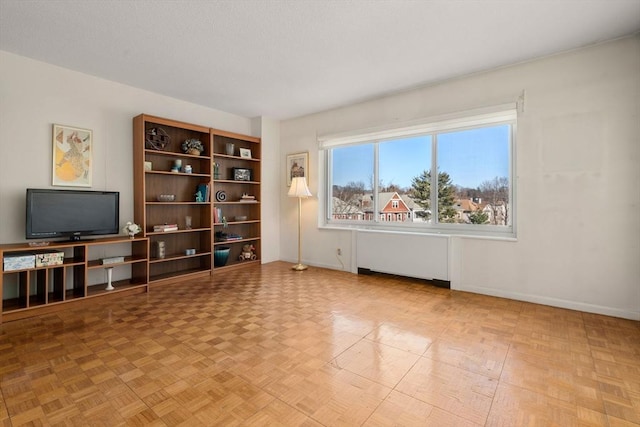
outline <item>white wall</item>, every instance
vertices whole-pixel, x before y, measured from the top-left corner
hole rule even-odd
[[[261,257],[262,263],[274,262],[280,259],[280,201],[277,196],[280,191],[280,162],[279,155],[280,125],[279,121],[263,117],[255,120],[254,127],[262,139],[261,188],[261,210],[262,220],[261,234],[262,252]]]
[[[5,243],[25,241],[24,230],[25,189],[29,187],[40,188],[51,188],[52,160],[52,123],[93,129],[94,164],[92,189],[120,191],[121,195],[120,219],[123,224],[133,218],[133,202],[132,117],[143,113],[260,137],[261,126],[256,129],[251,119],[204,107],[33,60],[0,50],[0,242]],[[268,159],[277,158],[278,148],[277,132],[271,131],[263,141],[262,154]],[[262,255],[267,259],[277,259],[280,248],[271,249],[268,244],[263,244]],[[270,212],[278,209],[278,201],[272,198],[264,201],[262,207]],[[267,178],[264,185],[268,188],[279,178]],[[267,224],[264,229],[277,230],[277,220],[272,224]]]
[[[281,126],[281,158],[288,153],[308,150],[310,154],[310,187],[315,196],[322,187],[318,179],[321,166],[315,136],[361,129],[516,101],[522,91],[526,90],[525,112],[518,118],[517,141],[517,176],[518,242],[487,240],[457,237],[452,239],[452,288],[640,320],[640,35],[630,37],[550,57],[413,90],[379,99],[283,122]],[[318,229],[318,198],[303,202],[303,259],[308,264],[340,269],[341,265],[334,252],[338,246],[342,249],[345,269],[353,271],[354,248],[350,231]],[[292,262],[297,258],[296,221],[296,204],[281,191],[281,258]]]

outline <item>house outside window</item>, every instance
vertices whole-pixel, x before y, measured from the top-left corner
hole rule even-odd
[[[516,110],[508,110],[406,127],[390,128],[377,132],[321,141],[321,147],[326,150],[326,198],[325,226],[380,228],[458,234],[515,236],[515,194],[514,187]],[[344,215],[345,210],[351,213],[348,217]]]

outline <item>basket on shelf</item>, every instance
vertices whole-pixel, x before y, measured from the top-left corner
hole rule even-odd
[[[201,141],[197,139],[187,139],[182,143],[181,147],[184,153],[186,154],[198,156],[204,151],[204,147]]]

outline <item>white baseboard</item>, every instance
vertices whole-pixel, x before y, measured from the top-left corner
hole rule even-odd
[[[498,297],[539,304],[568,309],[592,313],[633,320],[640,320],[640,312],[628,311],[610,307],[555,298],[507,291],[498,289],[472,286],[454,287],[452,282],[452,290],[457,290]]]

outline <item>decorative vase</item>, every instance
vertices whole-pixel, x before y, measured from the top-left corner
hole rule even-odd
[[[219,248],[215,248],[214,251],[214,267],[220,267],[225,266],[228,260],[230,249],[229,247],[221,247]]]
[[[188,149],[186,154],[199,156],[201,153],[200,151],[194,148],[189,148],[191,149]]]
[[[106,268],[107,274],[107,286],[105,289],[105,290],[110,291],[115,289],[112,284],[112,281],[113,267],[109,267],[111,268]]]
[[[128,231],[128,234],[129,238],[134,239],[135,237],[135,233],[130,231],[129,233]]]

